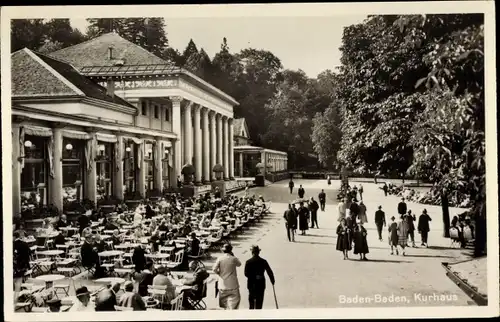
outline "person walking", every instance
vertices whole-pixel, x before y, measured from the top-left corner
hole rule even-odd
[[[428,214],[426,209],[424,209],[422,213],[419,217],[418,226],[418,230],[421,235],[421,245],[424,246],[428,247],[428,234],[430,230],[430,227],[429,222],[433,220],[431,218]]]
[[[223,244],[222,250],[224,254],[217,259],[214,265],[213,272],[218,275],[217,285],[219,294],[219,306],[226,310],[238,310],[241,299],[236,268],[241,266],[241,262],[232,252],[232,246],[229,244]]]
[[[366,258],[366,254],[369,253],[369,250],[367,242],[367,232],[366,228],[363,227],[363,222],[362,220],[358,220],[353,232],[354,246],[354,254],[359,254],[360,256],[360,260],[369,260]]]
[[[331,184],[331,178],[329,174],[327,177],[327,183],[329,187]]]
[[[316,225],[316,228],[319,228],[317,220],[317,212],[319,208],[319,206],[317,202],[315,201],[313,197],[311,197],[308,207],[311,215],[311,227],[309,228],[314,228],[314,225]]]
[[[407,245],[409,227],[408,223],[407,218],[406,216],[401,216],[401,220],[399,221],[397,225],[398,239],[398,244],[402,249],[402,253],[404,257],[405,255],[405,249]]]
[[[301,230],[301,235],[305,235],[306,234],[306,230],[308,230],[308,224],[309,210],[305,207],[303,202],[300,202],[300,206],[298,210],[298,219],[299,230]]]
[[[396,251],[397,256],[398,254],[399,256],[398,247],[397,249],[398,241],[398,231],[397,229],[398,225],[395,221],[395,217],[393,215],[391,218],[391,223],[388,230],[389,232],[389,244],[391,248],[391,255],[395,254],[394,253],[394,247]]]
[[[415,240],[415,226],[414,222],[416,221],[416,217],[411,212],[411,210],[408,210],[408,212],[406,215],[407,221],[409,226],[409,230],[408,232],[410,239],[412,243],[412,247],[416,247]]]
[[[289,208],[284,212],[285,225],[287,232],[287,236],[289,241],[294,242],[295,238],[294,234],[297,224],[297,217],[295,212],[292,208],[291,204],[287,204]]]
[[[344,260],[348,258],[348,251],[352,250],[351,239],[351,231],[347,224],[346,219],[342,217],[336,231],[337,237],[336,250],[341,251],[342,251]]]
[[[322,189],[318,196],[319,201],[321,210],[322,211],[324,212],[325,211],[326,199],[326,195],[324,191],[324,189]]]
[[[343,197],[341,201],[338,205],[338,220],[340,223],[341,219],[342,219],[346,217],[346,209],[347,211],[346,199],[344,198]]]
[[[360,207],[355,200],[353,200],[349,207],[350,213],[354,223],[355,222],[356,222],[361,210]]]
[[[382,205],[381,207],[379,204],[378,209],[375,213],[375,217],[374,221],[376,225],[379,238],[380,241],[382,241],[382,228],[386,226],[385,213],[382,209]]]
[[[262,309],[266,285],[264,272],[266,272],[272,285],[275,284],[274,274],[267,261],[259,256],[261,249],[257,245],[253,245],[251,248],[252,257],[246,262],[244,271],[247,278],[247,286],[249,293],[249,309]]]
[[[303,185],[300,185],[298,191],[298,195],[301,200],[304,197],[305,193],[305,191],[303,187],[301,186]]]
[[[358,191],[360,198],[361,202],[363,199],[363,190],[364,192],[362,184],[360,184],[358,190]]]
[[[403,197],[398,205],[397,210],[398,210],[398,214],[401,216],[405,215],[407,212],[407,204],[405,202],[405,198]]]
[[[383,188],[382,186],[382,190],[383,190],[386,197],[388,194],[388,188],[387,183],[384,183]]]
[[[363,223],[363,224],[368,222],[366,211],[367,213],[367,210],[366,205],[362,202],[364,201],[360,201],[359,206],[359,221],[360,219]]]
[[[292,179],[290,179],[289,184],[290,194],[291,194],[293,193],[294,183]]]

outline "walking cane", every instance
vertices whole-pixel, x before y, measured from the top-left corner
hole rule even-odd
[[[273,292],[275,301],[276,309],[279,309],[276,295],[274,284],[272,285],[273,287]]]

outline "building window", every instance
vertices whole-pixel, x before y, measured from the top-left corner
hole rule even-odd
[[[48,142],[46,138],[26,135],[24,145],[25,152],[24,165],[21,174],[21,201],[23,209],[37,208],[47,204],[48,197],[47,194],[48,189],[47,184],[48,163],[47,146]]]
[[[152,143],[148,142],[148,143],[144,144],[145,151],[144,156],[144,165],[146,184],[146,191],[150,191],[154,190],[154,146]]]
[[[137,145],[132,141],[126,141],[125,144],[124,161],[123,159],[124,165],[123,179],[124,183],[124,192],[127,196],[127,194],[133,194],[136,190],[136,160],[135,156],[137,155]]]
[[[105,142],[98,142],[98,147],[96,159],[97,188],[97,201],[111,197],[112,193],[113,171],[112,172],[113,166],[114,144]]]
[[[170,111],[167,107],[165,110],[165,121],[170,122]]]
[[[159,107],[158,105],[154,105],[154,117],[155,119],[159,119],[160,118],[159,113]]]
[[[63,200],[64,204],[83,199],[84,175],[83,176],[84,166],[84,154],[86,142],[85,140],[80,140],[65,138],[63,138],[63,149],[62,153],[63,157],[62,163],[63,181]]]
[[[148,115],[147,110],[147,103],[146,101],[142,101],[141,104],[141,113],[143,116],[147,116]]]

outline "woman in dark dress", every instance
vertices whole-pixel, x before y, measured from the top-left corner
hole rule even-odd
[[[366,258],[366,254],[369,253],[369,250],[367,242],[367,232],[366,228],[363,227],[363,221],[359,220],[358,220],[357,224],[354,228],[353,234],[354,240],[354,254],[359,254],[360,256],[360,260],[369,260]]]
[[[345,218],[342,218],[339,225],[338,225],[336,233],[337,233],[337,239],[336,250],[341,251],[342,251],[344,256],[344,260],[348,258],[348,251],[352,250],[351,241],[351,231],[349,227],[347,225]]]
[[[393,215],[391,218],[391,224],[390,224],[388,229],[389,231],[389,243],[391,247],[391,255],[395,254],[394,253],[394,247],[396,250],[396,254],[399,255],[398,249],[397,248],[398,242],[397,223],[395,222],[395,218]]]
[[[305,235],[305,231],[308,230],[309,226],[308,221],[309,210],[306,208],[305,208],[303,203],[301,201],[298,211],[299,226],[299,230],[300,230],[302,235]]]

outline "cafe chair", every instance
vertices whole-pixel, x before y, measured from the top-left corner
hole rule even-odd
[[[200,298],[196,298],[188,297],[188,300],[191,306],[196,310],[206,310],[207,306],[204,300],[207,296],[207,284],[208,278],[204,280],[201,293],[201,297]]]
[[[174,311],[178,310],[182,310],[182,308],[184,292],[181,292],[177,297],[172,300],[171,299],[170,305],[171,303],[171,308],[170,310]]]

